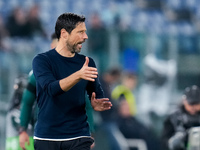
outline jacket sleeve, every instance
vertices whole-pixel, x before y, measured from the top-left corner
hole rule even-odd
[[[22,96],[22,100],[20,116],[20,126],[24,128],[24,129],[28,129],[27,128],[32,116],[32,110],[36,97],[36,90],[35,79],[33,74],[31,70],[29,77],[27,86],[24,91]]]
[[[52,96],[53,97],[61,94],[65,92],[61,89],[61,88],[59,84],[59,80],[56,80],[54,76],[53,75],[51,64],[51,62],[46,55],[42,54],[38,54],[33,60],[33,62],[32,64],[34,76],[35,76],[38,88],[40,88],[50,96]]]
[[[92,92],[95,92],[96,94],[96,98],[104,98],[104,93],[99,80],[99,75],[95,80],[94,82],[90,81],[88,83],[86,88],[87,92],[88,96],[89,94],[89,99],[91,99]],[[89,62],[89,66],[94,67],[96,68],[95,61],[94,63],[93,59],[90,58]]]

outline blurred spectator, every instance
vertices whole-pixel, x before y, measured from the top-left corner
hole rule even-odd
[[[31,33],[31,32],[30,28],[27,22],[26,16],[24,11],[21,7],[18,7],[14,8],[14,9],[11,14],[8,18],[6,25],[7,29],[8,30],[11,37],[21,37],[25,38],[30,37]]]
[[[99,72],[101,72],[105,71],[106,66],[108,61],[107,62],[108,58],[108,32],[104,26],[100,17],[98,13],[93,13],[90,19],[89,25],[88,36],[90,37],[88,40],[88,50],[89,54],[93,55],[97,60],[97,66],[99,70]]]
[[[8,36],[8,32],[5,26],[3,17],[0,13],[0,51],[5,51],[6,50],[6,46],[3,41],[4,38]]]
[[[32,37],[37,36],[41,36],[46,38],[47,36],[43,28],[42,23],[39,17],[39,6],[37,5],[33,5],[30,9],[27,17],[28,20],[28,24],[30,28],[31,35]]]
[[[162,133],[162,142],[163,147],[162,150],[169,150],[167,149],[174,150],[184,150],[188,149],[187,146],[192,146],[191,143],[188,143],[188,131],[194,127],[200,127],[200,88],[195,85],[186,88],[182,97],[182,99],[181,103],[174,112],[171,113],[166,119],[164,123],[164,125]],[[198,140],[196,144],[199,145],[199,140]],[[199,136],[200,132],[195,136]]]
[[[101,19],[98,13],[93,13],[95,14],[92,14],[89,24],[89,29],[88,34],[90,35],[90,39],[91,39],[89,42],[89,49],[92,53],[93,52],[104,50],[107,50],[108,47],[107,46],[108,42],[106,38],[107,38],[107,33],[106,28],[105,28]]]
[[[15,80],[14,87],[13,85],[14,90],[11,101],[10,102],[10,107],[7,114],[6,119],[6,150],[12,150],[19,149],[19,142],[18,133],[20,125],[20,105],[22,97],[23,91],[25,88],[27,84],[27,75],[22,75],[18,77]],[[27,131],[29,133],[33,133],[33,124],[29,123],[29,125]]]
[[[21,148],[23,149],[28,148],[28,150],[33,149],[33,133],[28,133],[27,131],[29,123],[30,123],[31,121],[34,126],[37,119],[37,116],[38,108],[36,104],[36,82],[33,73],[32,69],[29,73],[27,84],[26,88],[24,89],[21,102],[20,117],[19,136],[19,143]],[[50,49],[52,49],[56,47],[58,40],[55,33],[54,32],[51,36],[51,40]],[[30,145],[31,142],[31,146],[27,147],[26,148],[26,144]]]
[[[20,112],[19,130],[18,128],[19,136],[19,144],[22,149],[26,148],[25,147],[25,143],[29,145],[33,146],[33,132],[29,133],[27,131],[29,123],[31,122],[33,125],[34,126],[37,119],[37,109],[38,109],[35,104],[36,94],[36,86],[35,88],[36,82],[33,73],[33,71],[30,71],[27,81],[27,85],[24,89],[22,95],[20,106]],[[32,148],[33,150],[33,147]]]
[[[118,100],[119,99],[121,95],[125,95],[124,96],[126,99],[130,107],[130,109],[129,109],[131,114],[134,115],[136,114],[136,104],[135,97],[133,93],[133,89],[135,89],[137,82],[137,76],[133,73],[129,72],[125,72],[123,76],[122,77],[122,81],[120,85],[116,86],[112,92],[112,98],[116,100]]]
[[[104,112],[99,112],[101,119],[102,119],[100,123],[100,130],[102,130],[101,134],[104,133],[106,134],[104,135],[107,140],[106,140],[108,143],[109,150],[124,150],[128,147],[126,147],[121,139],[123,139],[123,137],[117,126],[115,121],[116,119],[116,109],[115,104],[113,104],[113,101],[111,97],[111,93],[113,88],[119,81],[121,74],[121,70],[118,68],[111,68],[109,69],[101,75],[100,80],[101,85],[104,90],[104,94],[106,98],[107,96],[111,102],[112,102],[113,106],[112,109],[108,110]],[[96,134],[96,136],[100,136],[97,134]],[[98,137],[96,138],[98,141]],[[105,149],[104,147],[103,149]]]
[[[118,100],[118,111],[117,124],[120,130],[126,139],[137,139],[144,140],[144,141],[146,144],[148,150],[159,150],[159,141],[155,135],[144,125],[134,116],[132,115],[130,110],[130,106],[128,103],[128,102],[124,96],[122,94]],[[130,148],[130,150],[138,150],[136,147],[134,148]]]
[[[111,68],[104,72],[100,78],[100,80],[103,90],[104,88],[104,93],[105,97],[108,97],[111,102],[114,103],[111,97],[111,93],[114,88],[119,82],[121,76],[121,72],[120,68],[116,67],[112,68]],[[103,122],[108,121],[114,120],[113,119],[113,115],[115,114],[114,110],[115,108],[113,105],[112,109],[102,112],[99,112],[102,118]]]

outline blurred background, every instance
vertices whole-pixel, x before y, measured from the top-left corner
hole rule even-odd
[[[6,116],[11,98],[14,91],[13,86],[17,77],[21,75],[28,74],[31,69],[32,58],[38,53],[46,51],[50,49],[51,35],[53,33],[56,20],[59,15],[65,12],[72,12],[84,15],[86,18],[87,33],[89,38],[84,44],[81,53],[92,57],[95,61],[100,75],[104,74],[105,71],[111,68],[120,68],[121,73],[129,71],[134,73],[137,77],[137,84],[132,91],[135,97],[137,112],[136,117],[143,123],[152,129],[152,130],[159,138],[163,120],[168,112],[180,101],[183,89],[187,86],[195,84],[200,86],[200,17],[199,0],[92,0],[25,0],[1,0],[0,3],[0,150],[5,150],[6,126]],[[97,114],[95,114],[94,120],[98,130],[98,125],[101,120]],[[98,141],[96,148],[98,150]]]

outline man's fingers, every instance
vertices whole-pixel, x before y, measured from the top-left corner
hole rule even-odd
[[[112,104],[109,100],[108,98],[104,98],[102,99],[103,101],[102,105],[103,109],[103,110],[107,110],[111,109],[112,105]]]
[[[90,81],[94,82],[95,80],[96,77],[97,79],[97,75],[93,75],[89,74],[85,76],[84,79]]]
[[[88,66],[89,62],[89,58],[87,57],[85,57],[85,61],[84,66]]]
[[[82,68],[83,68],[82,71],[82,79],[83,79],[94,82],[95,80],[96,77],[97,79],[98,71],[97,73],[97,68],[93,67],[88,67],[89,62],[89,58],[87,57],[85,57],[85,62]]]
[[[87,72],[85,73],[92,74],[98,74],[97,69],[92,67],[88,67],[88,69],[87,67],[85,71]]]
[[[112,105],[112,103],[110,102],[103,102],[103,106],[106,107],[111,107]]]
[[[95,111],[102,111],[111,109],[112,105],[112,104],[109,100],[109,98],[102,98],[98,99],[94,98],[97,96],[93,94],[95,94],[96,93],[92,93],[91,99],[92,101],[92,105]]]
[[[107,107],[111,107],[112,105],[112,103],[110,102],[104,102],[103,106]]]
[[[95,99],[96,95],[94,91],[92,94],[92,99]]]
[[[93,71],[97,72],[97,68],[93,67],[89,67],[87,68],[89,71]]]
[[[24,150],[25,150],[25,143],[20,143],[20,147]]]
[[[86,78],[84,79],[90,81],[94,82],[96,80],[92,78]]]
[[[97,78],[97,75],[93,74],[86,74],[85,76],[88,78]]]
[[[109,101],[109,98],[103,98],[99,99],[96,99],[102,101],[107,101],[105,102]],[[111,103],[111,102],[110,101],[110,103]]]
[[[97,73],[97,68],[93,67],[88,67],[89,62],[89,58],[87,57],[85,57],[85,63],[83,64],[82,71],[82,79],[88,80],[89,81],[93,81],[94,83],[95,79],[96,77],[97,79],[98,71]]]
[[[98,72],[96,71],[91,71],[87,70],[85,73],[85,75],[98,75]]]

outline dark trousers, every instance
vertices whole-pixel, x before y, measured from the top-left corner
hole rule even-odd
[[[90,138],[80,138],[76,139],[67,141],[56,141],[40,140],[34,140],[34,146],[35,150],[90,150],[90,146],[93,144],[94,140]]]

